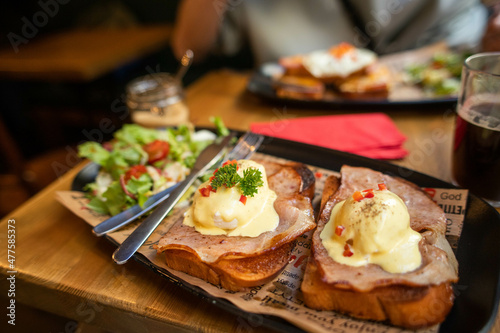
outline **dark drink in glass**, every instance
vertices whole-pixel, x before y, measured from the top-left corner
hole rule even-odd
[[[456,183],[488,201],[494,205],[500,204],[500,101],[497,103],[483,103],[470,106],[470,108],[463,107],[459,109],[456,121],[456,130],[453,151],[453,176]]]
[[[488,201],[493,206],[500,207],[500,52],[493,52],[489,53],[482,53],[471,56],[465,60],[462,71],[461,86],[457,102],[457,112],[455,136],[452,159],[452,176],[455,183]]]

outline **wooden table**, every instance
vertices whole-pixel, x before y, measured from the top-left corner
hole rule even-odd
[[[250,315],[238,317],[207,302],[174,285],[133,261],[121,266],[114,264],[110,257],[115,247],[104,239],[93,236],[90,227],[83,221],[76,217],[54,199],[55,191],[69,189],[71,181],[82,165],[78,165],[57,181],[5,218],[0,224],[0,238],[3,244],[0,249],[1,285],[2,294],[7,290],[6,279],[8,268],[6,243],[8,218],[16,220],[16,302],[21,303],[66,317],[75,322],[80,322],[119,332],[137,332],[158,329],[180,331],[267,331],[261,327],[256,326],[255,318]],[[196,125],[210,126],[209,116],[220,115],[230,128],[246,130],[252,122],[294,117],[345,113],[345,111],[282,109],[269,105],[250,95],[244,93],[247,76],[229,71],[219,71],[207,75],[188,89],[187,99],[191,112],[191,119]],[[454,118],[452,110],[401,110],[387,112],[399,128],[409,138],[405,146],[410,152],[409,156],[397,163],[445,180],[450,181],[450,153]],[[500,332],[500,323],[498,319],[492,332]],[[22,312],[16,318],[22,321]]]
[[[26,43],[17,46],[18,52],[13,48],[5,48],[0,51],[0,77],[19,80],[68,81],[90,81],[110,71],[139,58],[150,54],[166,46],[170,37],[171,29],[170,25],[158,25],[154,26],[140,26],[132,28],[116,29],[73,30],[40,37],[35,37]]]

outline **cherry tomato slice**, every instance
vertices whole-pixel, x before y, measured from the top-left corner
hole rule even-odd
[[[142,174],[147,173],[147,169],[146,166],[142,165],[134,165],[136,166],[132,166],[125,174],[124,178],[125,182],[128,182],[132,177],[138,179]]]
[[[154,141],[149,143],[143,146],[144,151],[148,154],[149,158],[148,159],[148,163],[152,164],[153,163],[163,159],[168,155],[170,147],[169,143],[165,141],[161,140],[156,140]]]

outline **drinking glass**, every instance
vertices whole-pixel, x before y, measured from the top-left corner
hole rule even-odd
[[[458,98],[455,134],[452,158],[452,175],[454,183],[462,187],[467,188],[473,193],[481,197],[496,207],[500,207],[500,52],[493,53],[482,53],[473,55],[466,59],[462,70],[461,87]]]

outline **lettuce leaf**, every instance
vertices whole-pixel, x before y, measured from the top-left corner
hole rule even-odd
[[[78,155],[83,158],[87,158],[99,165],[104,165],[110,157],[110,152],[104,148],[97,142],[86,142],[78,146]]]
[[[138,201],[138,204],[142,207],[145,201],[147,200],[151,193],[151,189],[153,185],[153,181],[151,177],[147,174],[142,174],[138,179],[134,178],[131,178],[126,185],[128,191],[136,196]]]
[[[110,186],[103,194],[104,201],[103,202],[107,210],[108,214],[113,216],[119,213],[124,210],[127,206],[127,198],[131,198],[126,195],[120,185],[119,181],[114,181]]]
[[[137,144],[141,145],[149,143],[159,138],[160,134],[158,130],[147,128],[142,127],[136,124],[126,124],[114,134],[115,139],[126,143],[133,144]]]

